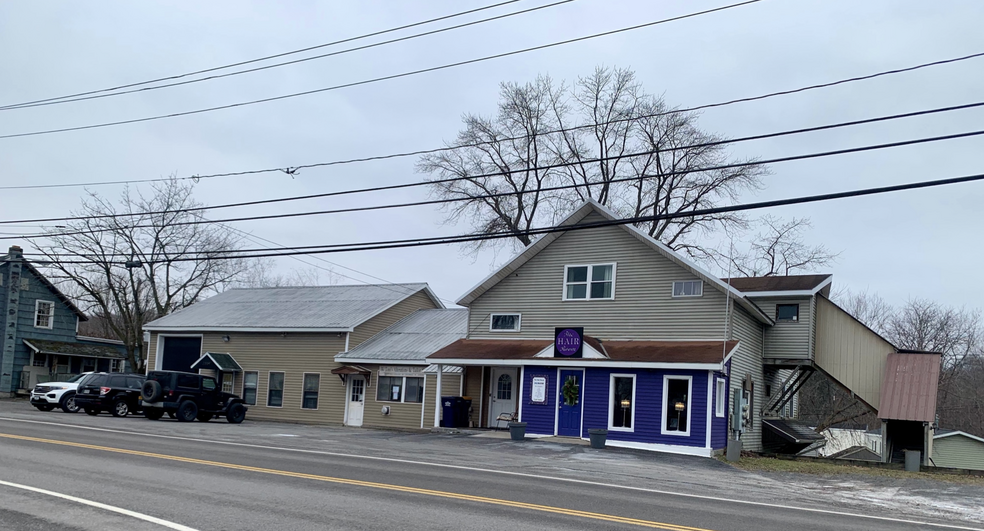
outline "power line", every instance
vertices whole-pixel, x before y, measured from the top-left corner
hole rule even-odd
[[[420,33],[379,42],[299,59],[227,73],[214,75],[202,78],[175,82],[156,86],[137,88],[116,92],[89,95],[54,101],[48,101],[4,107],[0,107],[0,111],[14,110],[53,105],[119,96],[139,92],[149,91],[191,84],[281,67],[373,48],[432,35],[524,14],[572,2],[575,0],[561,0],[556,2],[527,9]]]
[[[975,108],[984,107],[984,101],[973,103],[883,116],[777,132],[671,147],[660,150],[651,150],[590,159],[577,160],[576,164],[591,164],[599,162],[659,154],[660,153],[709,147],[821,131],[893,120]],[[250,201],[161,211],[146,211],[127,213],[18,220],[0,220],[0,225],[17,224],[28,224],[95,219],[122,218],[150,215],[192,212],[306,200],[374,191],[380,191],[380,187],[370,189],[357,189]],[[569,162],[548,165],[438,180],[407,183],[381,188],[386,190],[414,186],[423,186],[533,171],[545,170],[569,166],[575,163]]]
[[[365,157],[322,162],[289,167],[283,167],[208,174],[200,174],[182,177],[121,180],[78,183],[59,183],[43,185],[26,185],[0,186],[0,190],[39,189],[129,184],[137,184],[175,180],[192,180],[197,182],[203,179],[261,174],[279,172],[292,173],[302,169],[359,163],[422,155],[490,144],[486,142],[475,143]],[[941,60],[854,77],[755,96],[742,98],[649,114],[601,122],[601,125],[618,123],[646,118],[652,118],[679,113],[694,112],[700,110],[765,99],[880,77],[983,57],[984,52]],[[589,124],[581,126],[545,131],[541,135],[561,133],[593,127],[597,124]],[[522,137],[501,138],[500,141],[518,140]]]
[[[0,135],[0,139],[7,139],[100,128],[159,120],[191,115],[281,100],[395,79],[458,67],[550,48],[644,28],[761,2],[763,0],[746,0],[741,2],[697,12],[594,34],[507,52],[390,75],[295,93],[200,109],[134,119],[64,128]]]
[[[518,2],[521,0],[509,0],[498,3],[413,23],[326,43],[253,59],[190,72],[112,87],[67,95],[0,106],[0,110],[31,106],[42,103],[108,92],[160,82],[173,80],[259,62],[314,50],[398,31],[470,14]]]
[[[169,223],[168,227],[179,226],[276,219],[345,213],[362,212],[476,200],[527,194],[538,192],[592,187],[603,183],[576,183],[567,185],[540,188],[535,190],[517,192],[513,191],[455,198],[369,206],[317,211],[310,211],[231,218],[216,220],[198,220]],[[757,161],[738,162],[697,169],[668,172],[659,175],[663,177],[673,175],[740,168],[744,167],[810,159],[891,148],[984,135],[984,129],[969,132],[872,145],[781,157]],[[21,239],[44,238],[93,234],[115,230],[115,228],[97,228],[70,232],[28,235],[20,235]],[[624,182],[640,181],[657,175],[645,175],[607,180],[608,184]],[[125,228],[154,228],[154,225],[133,225]]]
[[[204,256],[197,258],[173,258],[155,261],[151,263],[164,263],[190,261],[277,257],[296,255],[307,255],[427,246],[511,238],[521,234],[536,236],[557,232],[563,232],[674,219],[688,217],[692,217],[810,203],[933,187],[984,180],[984,174],[976,174],[967,176],[832,193],[719,207],[667,214],[634,217],[581,224],[552,226],[517,232],[508,231],[479,235],[465,235],[347,244],[338,244],[319,246],[317,250],[308,250],[243,256],[235,255],[226,256],[208,252],[200,252]],[[93,262],[58,261],[62,264],[84,264]],[[123,265],[124,262],[113,262],[112,265]]]

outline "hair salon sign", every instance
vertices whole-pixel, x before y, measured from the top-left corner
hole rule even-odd
[[[583,350],[583,327],[578,327],[574,328],[555,328],[554,354],[554,358],[582,358]]]

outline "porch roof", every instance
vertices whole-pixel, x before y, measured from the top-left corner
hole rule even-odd
[[[72,356],[117,359],[125,359],[125,353],[122,348],[122,344],[118,345],[81,341],[71,342],[35,339],[22,339],[23,343],[36,353],[41,354],[48,354]]]
[[[227,353],[217,353],[207,352],[189,367],[194,370],[201,369],[206,369],[222,371],[239,372],[243,370],[233,356]]]
[[[607,363],[672,364],[721,364],[738,345],[738,341],[603,341],[585,335],[585,343],[608,357],[604,358],[584,358],[574,359],[552,358],[535,358],[536,354],[551,346],[554,341],[546,340],[519,340],[465,339],[459,340],[427,357],[430,363],[454,362],[458,364],[479,364],[483,361],[523,361],[549,364],[558,362],[603,365]]]

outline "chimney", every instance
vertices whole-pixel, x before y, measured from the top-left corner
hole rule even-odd
[[[14,245],[9,248],[7,260],[12,261],[18,261],[22,260],[23,256],[23,252],[21,247]]]

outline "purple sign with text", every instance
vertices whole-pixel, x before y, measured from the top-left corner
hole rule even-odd
[[[575,328],[555,328],[554,357],[581,358],[583,351],[583,327]]]

